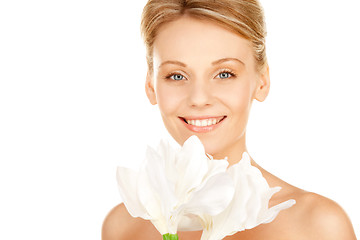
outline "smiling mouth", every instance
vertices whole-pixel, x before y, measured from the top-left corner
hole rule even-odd
[[[185,123],[192,126],[201,127],[207,127],[215,125],[219,123],[225,119],[226,117],[227,116],[222,116],[220,117],[215,117],[203,118],[199,119],[193,118],[189,119],[191,118],[180,117]]]

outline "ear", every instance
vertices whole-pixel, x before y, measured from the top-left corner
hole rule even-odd
[[[157,103],[155,91],[154,84],[154,82],[152,74],[148,71],[147,73],[145,85],[145,89],[147,96],[149,100],[152,105],[156,105]]]
[[[259,82],[258,82],[255,94],[255,99],[259,101],[259,102],[263,102],[266,98],[269,92],[270,88],[270,80],[269,67],[267,64],[262,71],[260,75]]]

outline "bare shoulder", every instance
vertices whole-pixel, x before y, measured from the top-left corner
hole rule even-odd
[[[298,222],[303,233],[306,233],[308,239],[323,239],[332,240],[330,239],[356,240],[355,234],[350,220],[344,210],[334,201],[312,192],[303,192],[297,196],[296,208],[294,208],[295,214],[298,218]]]
[[[110,240],[147,239],[147,237],[155,235],[155,238],[161,236],[149,221],[139,218],[135,218],[130,215],[127,210],[123,203],[114,207],[108,214],[105,219],[103,223],[102,230],[102,240]]]
[[[272,233],[274,228],[284,233],[285,239],[305,239],[328,240],[337,239],[348,240],[356,240],[355,234],[350,219],[340,205],[334,201],[321,195],[303,190],[291,185],[262,169],[263,175],[264,175],[271,187],[278,186],[282,187],[282,190],[274,195],[269,204],[270,207],[290,199],[296,200],[296,204],[290,208],[279,213],[279,217],[271,224],[265,225],[262,228],[268,235]],[[274,239],[278,239],[278,236],[274,236]]]
[[[125,233],[126,235],[126,229],[129,224],[129,221],[132,221],[131,217],[128,213],[124,204],[120,204],[116,206],[108,213],[103,223],[102,230],[102,239],[105,240],[119,240]]]

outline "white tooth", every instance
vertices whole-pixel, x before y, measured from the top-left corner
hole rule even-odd
[[[201,126],[207,126],[208,124],[207,125],[207,120],[202,120],[201,122]]]
[[[204,119],[202,120],[186,120],[186,122],[190,125],[194,125],[200,127],[208,126],[217,124],[222,119],[216,120],[218,119]]]

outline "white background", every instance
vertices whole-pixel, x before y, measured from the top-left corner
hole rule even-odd
[[[140,17],[145,1],[105,1],[93,0],[31,1],[0,1],[0,239],[100,239],[101,224],[108,211],[121,201],[117,191],[115,172],[118,164],[136,168],[143,159],[146,144],[155,144],[165,134],[157,108],[149,105],[144,92],[144,83],[146,71],[145,54],[139,31]],[[268,99],[263,103],[254,102],[248,128],[248,150],[255,160],[266,169],[293,185],[324,195],[338,202],[348,212],[359,237],[360,233],[359,154],[360,137],[359,90],[360,86],[359,67],[360,61],[359,0],[332,1],[326,0],[308,0],[298,1],[276,0],[263,2],[268,26],[268,54],[271,70],[271,90]]]

